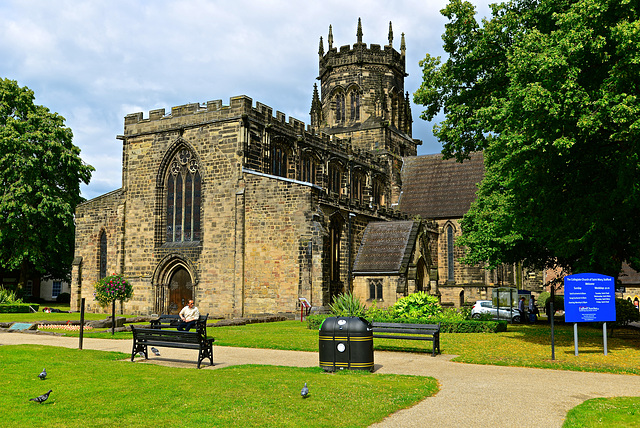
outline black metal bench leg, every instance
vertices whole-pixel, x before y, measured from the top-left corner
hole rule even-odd
[[[141,352],[144,354],[145,360],[148,359],[147,349],[147,345],[139,344],[134,342],[131,358],[132,363],[134,361],[134,357],[137,353]]]

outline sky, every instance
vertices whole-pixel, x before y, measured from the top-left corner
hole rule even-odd
[[[363,43],[387,45],[390,20],[393,28],[393,47],[399,50],[401,34],[406,33],[406,70],[405,89],[411,96],[420,86],[422,73],[418,63],[427,53],[444,57],[441,38],[446,20],[440,13],[447,0],[331,0],[315,1],[271,0],[156,0],[152,1],[130,0],[86,1],[80,0],[0,0],[0,78],[8,78],[35,91],[36,102],[63,116],[74,135],[74,144],[80,147],[82,159],[95,168],[91,182],[81,186],[82,197],[90,199],[121,187],[122,163],[122,142],[115,137],[124,131],[124,115],[142,111],[146,119],[150,110],[192,103],[220,100],[227,106],[231,97],[245,95],[251,98],[308,124],[313,86],[318,75],[318,47],[322,35],[326,52],[328,28],[332,26],[335,47],[355,44],[358,18],[362,19]],[[418,155],[438,153],[442,147],[432,134],[433,124],[419,118],[423,106],[412,104],[413,137],[424,141],[418,150]],[[489,16],[489,1],[475,0],[479,18]]]

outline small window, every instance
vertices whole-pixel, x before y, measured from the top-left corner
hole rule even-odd
[[[343,93],[338,93],[336,96],[336,122],[340,122],[344,121],[346,117],[345,104],[345,97]]]
[[[360,98],[359,93],[355,92],[351,93],[350,101],[351,99],[351,119],[354,120],[359,120],[360,118]]]
[[[305,155],[301,157],[300,164],[300,177],[301,181],[310,183],[315,184],[316,170],[316,164],[310,155]]]
[[[343,174],[342,169],[339,165],[335,164],[331,164],[329,168],[329,191],[339,196],[342,194],[342,182]]]
[[[271,151],[271,174],[282,177],[287,177],[288,168],[287,153],[282,147],[278,146],[274,146]]]
[[[490,302],[481,302],[481,306],[484,307],[492,308],[490,307],[492,307],[492,303]]]
[[[29,297],[33,295],[33,282],[32,280],[28,280],[27,282],[24,290],[25,296],[29,296]]]
[[[383,300],[383,288],[382,279],[369,279],[369,281],[370,297],[369,295],[370,300]]]
[[[61,281],[53,281],[52,292],[52,298],[57,298],[58,296],[61,292]]]

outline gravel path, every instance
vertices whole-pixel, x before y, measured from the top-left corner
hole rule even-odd
[[[428,398],[414,406],[391,415],[373,427],[414,427],[418,426],[453,427],[560,427],[568,410],[588,399],[599,397],[626,396],[640,396],[640,376],[593,373],[454,363],[450,361],[452,355],[440,355],[434,358],[429,355],[392,352],[375,352],[375,373],[387,373],[431,376],[439,380],[441,391],[433,397]],[[203,365],[205,370],[240,364],[269,364],[289,366],[311,367],[318,365],[318,353],[241,348],[214,346],[214,367]],[[0,333],[0,345],[21,344],[37,344],[77,348],[80,341],[76,338],[29,333]],[[162,348],[160,357],[149,355],[149,363],[175,367],[195,368],[196,351],[167,348]],[[131,352],[133,341],[84,338],[83,348],[107,351]]]

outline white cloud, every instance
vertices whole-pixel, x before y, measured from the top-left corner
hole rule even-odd
[[[407,77],[404,88],[412,94],[419,86],[422,74],[417,62],[427,53],[442,55],[441,38],[446,20],[439,13],[447,1],[401,0],[370,0],[307,2],[284,0],[198,0],[138,2],[115,0],[104,2],[69,0],[5,0],[0,5],[0,74],[34,90],[37,102],[64,116],[85,161],[96,168],[91,184],[82,188],[83,196],[91,198],[121,186],[121,143],[114,136],[123,133],[124,115],[140,111],[147,115],[149,110],[196,102],[220,99],[227,105],[231,96],[245,95],[307,123],[313,86],[318,72],[318,43],[322,35],[326,51],[328,27],[332,25],[335,47],[355,43],[358,17],[362,18],[363,41],[368,44],[386,45],[389,20],[393,22],[394,46],[398,49],[403,31],[407,42]],[[441,148],[431,134],[432,125],[419,120],[420,106],[413,105],[414,137],[425,141],[420,153],[435,153]],[[481,3],[480,16],[488,15],[488,5]]]

